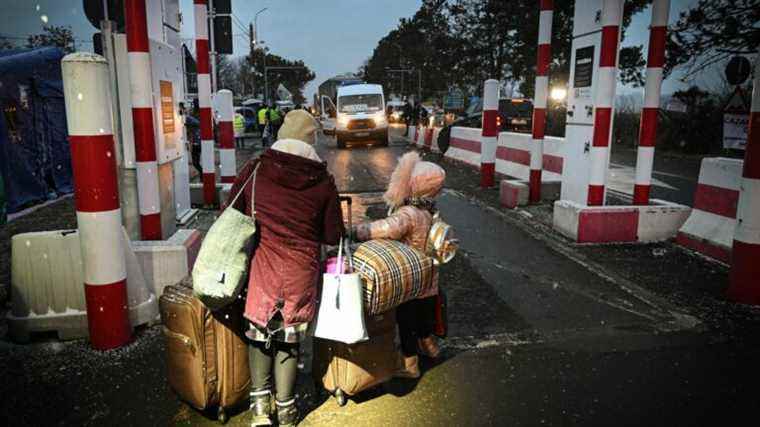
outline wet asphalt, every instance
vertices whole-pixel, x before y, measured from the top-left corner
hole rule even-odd
[[[723,301],[726,269],[665,244],[590,247],[571,244],[555,235],[528,212],[499,210],[495,190],[477,190],[474,170],[426,154],[427,159],[440,162],[447,171],[447,187],[438,203],[444,218],[454,226],[463,243],[457,258],[441,269],[441,284],[449,298],[450,337],[442,342],[442,360],[424,363],[420,380],[394,380],[358,396],[342,407],[315,387],[308,372],[308,360],[299,379],[299,405],[305,426],[447,426],[638,425],[673,426],[754,425],[760,354],[760,311]],[[60,343],[45,339],[23,346],[0,340],[0,425],[218,425],[216,421],[180,403],[166,384],[164,342],[157,326],[138,331],[134,343],[116,352],[97,353],[83,341]],[[339,151],[331,138],[322,137],[318,151],[334,175],[340,192],[353,196],[355,219],[381,217],[385,211],[380,197],[398,157],[411,148],[398,136],[389,147],[356,146]],[[195,226],[205,228],[214,218],[213,211],[200,214]],[[228,425],[247,425],[248,416],[242,411],[229,420]],[[738,423],[742,415],[751,416],[746,423]]]

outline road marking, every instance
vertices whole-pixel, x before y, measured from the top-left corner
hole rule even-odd
[[[633,192],[635,181],[635,169],[629,166],[612,163],[610,163],[610,168],[608,172],[608,188],[620,192],[628,194],[633,194]],[[655,178],[652,178],[651,185],[672,190],[679,190],[678,188]],[[684,177],[670,174],[670,175],[655,172],[652,174],[671,176],[682,178]]]

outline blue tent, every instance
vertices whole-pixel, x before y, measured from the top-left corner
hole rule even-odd
[[[63,50],[48,47],[36,49],[0,51],[0,137],[0,171],[4,182],[8,213],[14,213],[26,207],[57,196],[73,192],[73,180],[65,114],[61,70],[61,60],[64,55]]]

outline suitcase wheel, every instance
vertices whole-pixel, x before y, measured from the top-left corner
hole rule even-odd
[[[341,389],[337,389],[335,392],[335,397],[338,405],[341,407],[345,406],[347,402],[347,398],[345,394]]]
[[[228,420],[227,414],[226,413],[223,407],[219,406],[217,414],[217,419],[221,424],[225,424]]]

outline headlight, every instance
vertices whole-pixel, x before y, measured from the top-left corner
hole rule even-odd
[[[338,117],[337,123],[341,126],[347,126],[349,122],[349,118],[347,115],[339,114]]]
[[[381,124],[386,122],[386,118],[384,113],[382,112],[378,112],[380,113],[376,113],[374,117],[374,120],[376,124]]]

